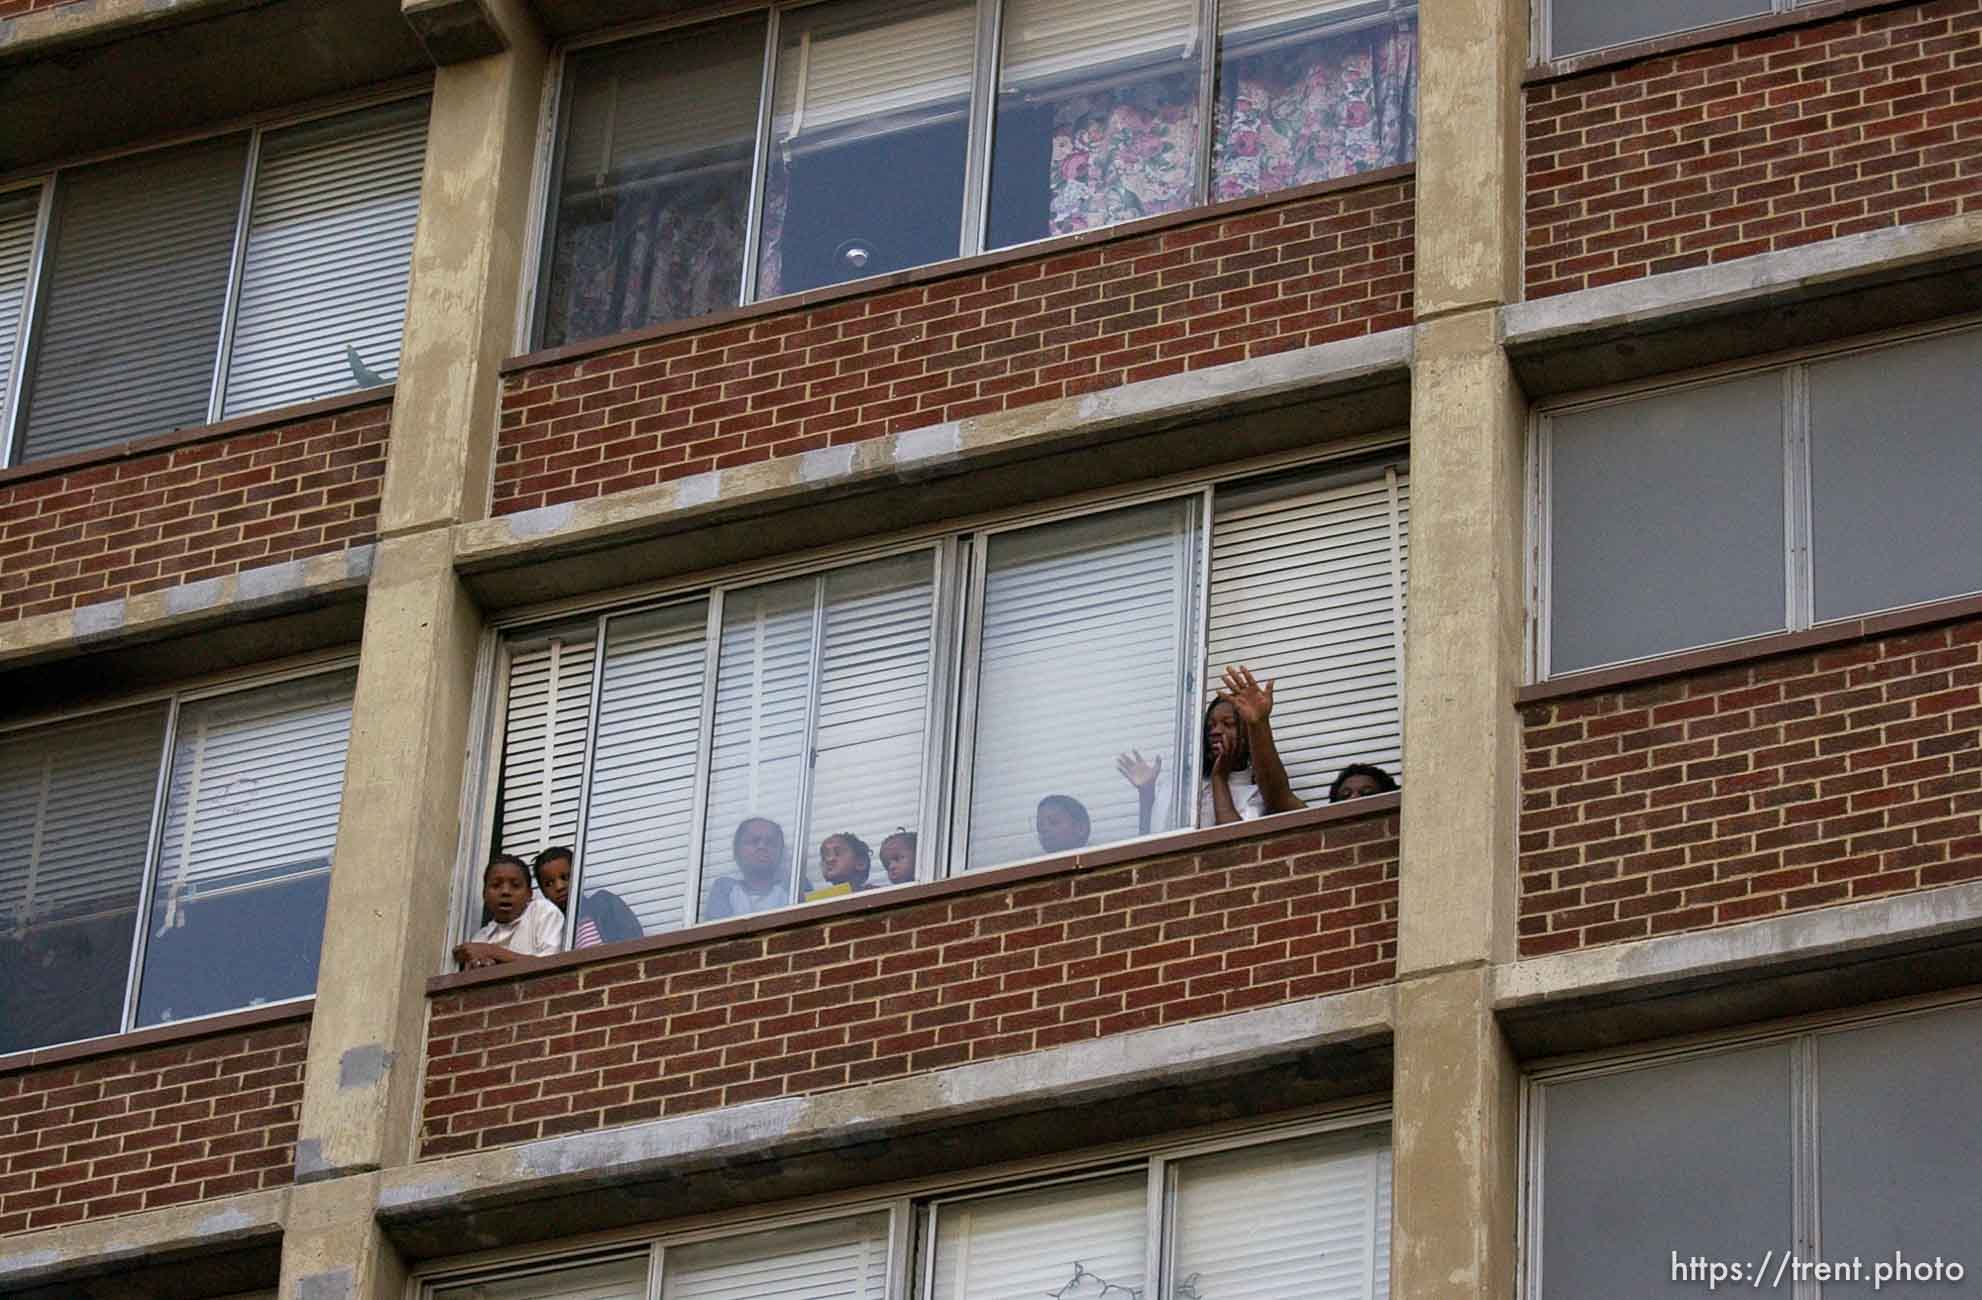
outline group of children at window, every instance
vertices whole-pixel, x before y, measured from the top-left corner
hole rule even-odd
[[[883,879],[874,878],[875,850],[850,830],[828,834],[819,846],[819,872],[825,884],[814,888],[802,874],[794,887],[785,866],[784,828],[769,818],[752,816],[739,823],[731,839],[735,872],[713,881],[700,919],[715,921],[876,888],[912,883],[916,878],[917,834],[902,827],[882,839],[878,851]],[[1260,683],[1243,665],[1224,669],[1221,692],[1206,711],[1201,731],[1203,781],[1199,791],[1198,826],[1224,825],[1306,807],[1293,790],[1271,733],[1274,682]],[[496,856],[484,871],[483,898],[486,923],[453,953],[464,970],[561,952],[566,916],[572,905],[573,851],[559,845],[541,851],[529,865],[511,855]],[[600,889],[579,899],[573,949],[643,937],[642,927],[630,908],[612,892]],[[1043,853],[1066,853],[1085,847],[1092,831],[1088,808],[1069,794],[1049,794],[1036,806],[1035,831]],[[1117,757],[1117,769],[1137,792],[1139,833],[1150,833],[1161,763],[1134,752]],[[1357,762],[1344,768],[1330,785],[1330,803],[1397,790],[1397,782],[1379,766]]]

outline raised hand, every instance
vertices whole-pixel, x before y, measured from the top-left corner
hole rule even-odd
[[[1230,702],[1244,726],[1249,727],[1265,722],[1270,715],[1273,703],[1274,683],[1270,680],[1262,686],[1245,665],[1229,665],[1224,668],[1222,676],[1222,697]]]
[[[1137,750],[1119,756],[1116,761],[1117,769],[1129,783],[1140,791],[1152,788],[1160,776],[1162,765],[1162,758],[1159,754],[1153,761],[1145,760]]]

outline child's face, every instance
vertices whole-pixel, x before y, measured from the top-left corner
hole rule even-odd
[[[563,910],[567,907],[571,886],[572,864],[569,859],[560,857],[548,860],[537,869],[538,885],[545,898]]]
[[[1042,849],[1049,853],[1067,852],[1085,846],[1086,834],[1068,809],[1055,803],[1039,807],[1036,814],[1036,833]]]
[[[859,858],[848,843],[840,836],[831,836],[821,843],[820,852],[821,871],[825,880],[834,884],[857,884],[866,874]]]
[[[1336,793],[1334,801],[1343,801],[1365,797],[1381,793],[1377,780],[1368,774],[1356,773],[1342,781]]]
[[[881,860],[891,883],[899,885],[914,881],[916,872],[916,859],[913,843],[904,838],[896,837],[884,842],[880,850]]]
[[[509,864],[500,864],[489,869],[485,874],[483,892],[485,906],[494,919],[503,924],[509,924],[518,919],[530,901],[532,890],[525,871]]]

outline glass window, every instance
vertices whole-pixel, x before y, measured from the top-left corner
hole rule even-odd
[[[882,1213],[801,1225],[665,1248],[662,1263],[661,1300],[884,1300],[888,1285],[890,1215]]]
[[[34,285],[33,220],[19,195],[0,196],[0,423],[0,442],[18,461],[78,452],[276,406],[387,383],[396,372],[423,166],[428,102],[422,98],[273,130],[233,135],[56,173],[51,214]]]
[[[1684,32],[1731,20],[1769,13],[1773,7],[1771,0],[1659,0],[1658,4],[1620,3],[1616,0],[1550,0],[1550,57],[1559,58],[1659,36]]]
[[[649,1261],[645,1252],[635,1257],[574,1267],[553,1267],[458,1285],[435,1288],[431,1293],[432,1300],[647,1300]]]
[[[935,1243],[932,1262],[934,1300],[1004,1300],[1008,1296],[1101,1294],[1104,1284],[1133,1292],[1145,1287],[1148,1221],[1146,1172],[1140,1169],[1119,1175],[943,1203],[935,1208]]]

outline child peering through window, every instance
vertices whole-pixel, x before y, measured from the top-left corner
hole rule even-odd
[[[1330,804],[1399,790],[1398,783],[1383,768],[1367,763],[1353,763],[1343,768],[1331,784],[1329,798]]]
[[[900,885],[915,882],[917,867],[917,834],[904,828],[898,828],[882,841],[878,852],[890,885]]]
[[[604,889],[583,894],[579,907],[573,949],[578,949],[642,938],[645,932],[634,912],[615,894]],[[554,846],[542,850],[533,860],[533,868],[540,893],[563,913],[568,913],[573,869],[573,851],[568,847]]]
[[[872,853],[868,845],[852,833],[843,831],[829,835],[821,843],[819,852],[821,875],[826,883],[822,887],[809,891],[805,896],[807,902],[867,890],[872,868]]]
[[[1223,688],[1205,712],[1201,733],[1203,779],[1199,790],[1198,826],[1221,825],[1304,808],[1306,803],[1294,794],[1273,738],[1270,722],[1274,688],[1272,680],[1260,685],[1246,665],[1226,666],[1221,677]],[[1117,757],[1117,769],[1137,789],[1140,834],[1150,833],[1156,785],[1162,767],[1161,756],[1148,762],[1137,751]]]
[[[529,869],[518,857],[499,854],[485,868],[483,880],[483,903],[490,920],[468,941],[456,946],[452,955],[464,970],[555,954],[562,948],[563,916],[556,906],[542,898],[533,897]]]

